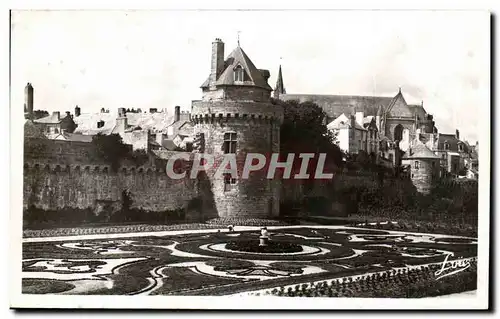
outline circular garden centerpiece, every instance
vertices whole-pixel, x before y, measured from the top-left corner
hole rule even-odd
[[[226,244],[226,249],[235,251],[253,253],[295,253],[303,251],[302,245],[297,244],[288,242],[276,241],[269,241],[266,246],[259,246],[259,242],[254,240],[240,240],[238,241],[233,241]]]

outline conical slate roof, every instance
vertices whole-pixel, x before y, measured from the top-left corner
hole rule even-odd
[[[422,143],[421,142],[417,142],[417,144],[411,149],[410,153],[407,158],[414,159],[420,158],[421,159],[435,159],[440,158],[434,154],[429,148]]]
[[[235,50],[232,51],[225,61],[225,68],[215,83],[216,86],[223,85],[235,85],[254,86],[266,89],[272,92],[272,89],[262,75],[261,71],[258,70],[242,48],[238,46]],[[245,77],[242,83],[235,84],[234,79],[234,70],[239,64],[245,72]],[[204,88],[209,86],[209,79],[207,79],[201,87]]]
[[[279,69],[278,76],[276,84],[275,91],[279,93],[280,94],[286,94],[286,91],[284,86],[282,74],[282,69],[280,64]]]

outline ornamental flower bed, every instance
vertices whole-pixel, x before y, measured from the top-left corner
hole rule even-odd
[[[463,271],[450,276],[439,278],[436,277],[436,271],[442,267],[436,264],[412,269],[407,269],[390,270],[380,273],[359,276],[356,278],[342,278],[314,283],[297,285],[290,287],[278,287],[261,294],[266,295],[271,295],[287,297],[337,297],[396,298],[418,298],[443,295],[468,291],[477,289],[477,260],[473,258],[469,267]]]

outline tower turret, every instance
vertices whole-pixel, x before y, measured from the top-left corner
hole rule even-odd
[[[34,89],[31,83],[28,82],[25,88],[25,103],[24,105],[27,113],[27,117],[30,118],[34,117],[33,116],[34,104]]]
[[[267,171],[263,170],[252,171],[248,176],[242,176],[241,171],[235,176],[227,174],[220,176],[215,174],[222,159],[234,154],[237,163],[245,162],[247,153],[257,153],[266,155],[279,152],[280,126],[283,119],[283,107],[269,103],[272,89],[267,83],[268,71],[261,69],[257,69],[239,45],[225,60],[220,60],[220,47],[217,40],[212,46],[212,67],[210,76],[201,87],[203,91],[203,99],[192,102],[191,120],[194,124],[194,134],[199,137],[203,136],[204,153],[212,155],[215,159],[215,167],[208,167],[205,172],[209,179],[216,209],[219,217],[258,218],[270,218],[279,214],[279,203],[281,184],[279,179],[267,179]],[[220,65],[224,66],[219,75],[215,79],[215,72]]]

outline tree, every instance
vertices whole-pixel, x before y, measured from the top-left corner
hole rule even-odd
[[[315,158],[310,161],[310,168],[315,168],[317,163],[319,153],[326,153],[325,171],[331,170],[343,165],[343,154],[336,142],[336,134],[326,128],[326,123],[327,115],[317,104],[310,102],[299,102],[294,100],[290,101],[272,100],[272,104],[281,105],[284,109],[284,120],[281,126],[280,154],[286,159],[287,154],[293,153],[297,156],[301,153],[312,153],[316,154]],[[297,165],[293,168],[298,171],[300,168],[300,161],[295,161]],[[314,177],[314,171],[308,170],[312,177]]]
[[[33,119],[37,119],[42,118],[50,115],[49,114],[47,111],[43,110],[36,110],[34,111],[33,112]]]
[[[127,156],[130,150],[123,142],[121,136],[118,134],[104,135],[100,133],[92,137],[92,142],[95,147],[97,155],[104,160],[110,163],[112,169],[117,170],[119,166],[120,161]]]

